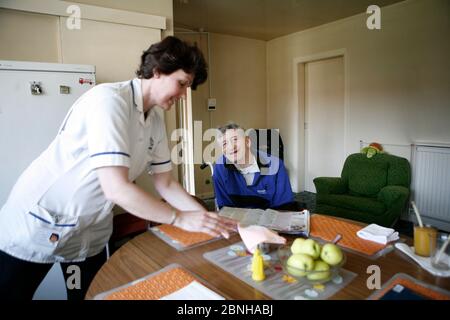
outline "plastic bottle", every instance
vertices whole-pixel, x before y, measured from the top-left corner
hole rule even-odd
[[[259,249],[255,249],[252,260],[252,279],[255,281],[262,281],[265,279],[264,266],[264,262]]]

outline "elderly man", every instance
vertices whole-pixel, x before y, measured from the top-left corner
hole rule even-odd
[[[229,124],[220,128],[220,134],[217,142],[222,146],[223,155],[215,162],[213,180],[217,204],[219,208],[225,206],[234,207],[268,209],[266,208],[294,210],[298,208],[295,204],[292,191],[287,173],[282,160],[276,157],[257,150],[252,150],[252,142],[249,136],[246,135],[244,129],[236,124]]]

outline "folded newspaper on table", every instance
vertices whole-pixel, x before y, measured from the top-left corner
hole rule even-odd
[[[308,210],[297,212],[278,211],[271,209],[261,210],[263,209],[252,209],[240,208],[224,207],[217,213],[221,216],[227,217],[239,221],[241,225],[260,225],[281,233],[294,234],[302,234],[309,237],[310,225],[310,214]]]

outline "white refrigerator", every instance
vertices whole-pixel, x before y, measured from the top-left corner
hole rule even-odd
[[[30,163],[44,151],[55,137],[62,122],[69,109],[76,99],[95,85],[95,66],[17,61],[6,61],[0,60],[0,178],[0,208],[4,204],[15,182],[19,176]],[[55,265],[36,293],[35,298],[50,299],[65,298],[65,294],[62,290],[60,281],[62,276],[59,265]]]

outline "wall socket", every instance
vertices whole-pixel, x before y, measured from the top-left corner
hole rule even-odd
[[[216,99],[214,98],[208,98],[208,111],[212,111],[216,110]]]

